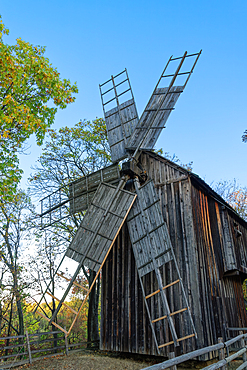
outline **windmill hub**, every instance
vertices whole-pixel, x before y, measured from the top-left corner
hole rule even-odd
[[[141,165],[140,163],[133,160],[129,160],[129,161],[123,163],[122,165],[122,169],[121,173],[124,175],[129,175],[131,179],[138,177],[139,180],[141,184],[145,182],[147,179],[147,174],[145,170]]]

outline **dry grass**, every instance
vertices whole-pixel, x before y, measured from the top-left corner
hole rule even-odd
[[[80,370],[78,369],[87,370],[102,370],[106,369],[117,370],[140,370],[157,362],[153,361],[148,361],[130,358],[124,358],[121,356],[112,356],[106,352],[96,352],[88,351],[84,352],[71,353],[67,356],[56,356],[45,359],[35,361],[32,365],[28,364],[20,366],[14,369],[47,370]]]
[[[128,355],[99,351],[91,351],[80,351],[71,353],[67,356],[64,355],[51,357],[34,361],[33,364],[27,364],[14,368],[17,370],[23,369],[38,370],[113,370],[139,370],[160,362],[165,360],[161,358],[156,358],[134,355]],[[214,362],[218,362],[216,360],[203,363],[195,361],[190,361],[184,364],[182,364],[176,369],[181,370],[201,369]],[[237,360],[228,365],[228,370],[234,370],[243,363]]]

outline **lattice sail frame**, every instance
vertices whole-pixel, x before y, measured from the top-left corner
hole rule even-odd
[[[131,136],[139,120],[135,102],[127,71],[126,69],[115,76],[111,76],[111,79],[100,85],[99,85],[102,102],[108,137],[108,139],[111,151],[111,157],[113,162],[119,161],[127,157],[128,155],[126,148],[127,143]],[[131,98],[121,104],[119,99],[127,96],[128,94]],[[115,101],[115,107],[106,111],[106,107]],[[128,86],[122,92],[118,91],[124,84]],[[109,94],[113,92],[113,97],[107,98],[107,94]],[[116,82],[116,79],[120,79],[120,82]]]

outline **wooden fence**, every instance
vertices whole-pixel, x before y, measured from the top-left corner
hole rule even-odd
[[[222,368],[223,370],[227,370],[227,365],[238,357],[242,356],[243,363],[235,370],[240,370],[247,369],[247,353],[246,355],[247,348],[245,344],[245,340],[247,339],[247,334],[243,334],[243,332],[238,328],[228,328],[228,330],[233,330],[240,331],[240,335],[237,336],[225,342],[224,343],[222,338],[218,338],[218,344],[210,346],[197,350],[191,352],[174,358],[174,352],[170,359],[162,363],[147,367],[141,370],[162,370],[166,369],[175,370],[178,368],[175,366],[190,360],[195,359],[200,356],[214,351],[218,351],[219,355],[219,361],[210,365],[206,367],[201,367],[202,370],[214,370]],[[240,349],[233,354],[229,356],[229,347],[240,341]],[[243,330],[247,330],[247,328],[240,328]]]
[[[68,338],[60,331],[43,332],[30,334],[26,331],[25,335],[6,337],[0,337],[0,370],[5,369],[10,369],[16,366],[22,365],[27,363],[31,363],[36,360],[53,356],[59,356],[64,354],[68,355],[69,351],[87,346],[89,344],[95,345],[99,342],[89,342],[69,343]]]

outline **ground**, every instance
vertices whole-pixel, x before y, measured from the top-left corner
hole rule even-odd
[[[17,370],[23,369],[24,370],[28,369],[33,370],[100,370],[140,370],[157,363],[162,362],[162,358],[143,357],[141,356],[117,354],[101,351],[89,351],[80,351],[71,353],[67,356],[64,355],[51,357],[34,361],[33,364],[27,364],[14,368]],[[188,363],[178,367],[177,370],[201,369],[207,366],[210,362],[201,363],[197,362],[186,362]],[[233,370],[242,364],[242,361],[233,361],[228,368],[229,370]]]

